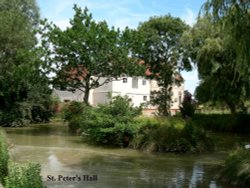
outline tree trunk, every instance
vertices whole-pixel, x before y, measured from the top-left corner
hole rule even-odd
[[[227,102],[227,104],[230,110],[231,114],[235,114],[236,112],[236,105],[235,104],[231,102]]]
[[[169,103],[168,98],[168,90],[167,89],[168,85],[163,86],[165,87],[164,90],[164,96],[163,97],[164,99],[163,104],[164,102],[163,109],[163,116],[169,116],[169,114],[168,110],[171,110],[167,108],[170,107],[168,105],[168,101]]]
[[[90,105],[89,102],[89,97],[90,89],[89,88],[85,88],[84,98],[83,99],[85,104],[88,106]]]
[[[84,90],[85,88],[84,96],[83,100],[86,105],[89,106],[90,105],[89,102],[89,98],[90,88],[91,90],[90,85],[90,76],[87,76],[85,79],[85,85],[86,83]]]

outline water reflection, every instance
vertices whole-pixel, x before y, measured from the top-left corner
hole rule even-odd
[[[188,154],[183,155],[171,154],[149,154],[129,149],[114,149],[90,146],[80,142],[78,137],[72,135],[67,132],[67,127],[58,125],[54,126],[49,126],[39,126],[20,129],[5,129],[10,142],[14,145],[12,152],[12,158],[18,162],[28,161],[39,162],[42,166],[42,176],[47,187],[77,187],[88,187],[115,188],[119,187],[152,188],[164,187],[168,188],[185,187],[194,188],[199,187],[222,188],[224,187],[229,188],[234,186],[225,185],[216,180],[216,174],[213,172],[217,172],[229,149],[223,151],[205,154],[196,155]],[[48,181],[47,176],[50,175],[57,177],[58,175],[71,176],[93,175],[98,174],[98,181],[94,182],[86,182],[82,181],[76,182],[68,181],[64,182],[60,181]]]
[[[202,182],[203,178],[203,176],[204,170],[202,165],[200,164],[195,164],[193,168],[193,171],[189,186],[189,188],[191,188],[198,184]]]
[[[56,156],[57,155],[51,154],[48,158],[48,167],[49,169],[47,170],[52,171],[50,170],[57,171],[61,171],[63,165],[62,164],[58,159]]]

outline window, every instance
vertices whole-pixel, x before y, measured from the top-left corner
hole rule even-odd
[[[142,85],[146,85],[146,80],[142,80]]]
[[[123,78],[123,83],[127,83],[127,78]]]
[[[147,101],[147,96],[143,96],[143,101]]]
[[[132,88],[137,89],[138,87],[138,78],[132,78]]]

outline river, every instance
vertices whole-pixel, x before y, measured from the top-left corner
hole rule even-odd
[[[248,143],[250,140],[249,136],[240,136],[232,134],[228,134],[216,135],[219,144],[216,151],[200,154],[175,154],[171,153],[163,154],[151,154],[130,149],[119,149],[91,146],[81,142],[80,137],[70,134],[66,125],[57,123],[48,125],[35,125],[30,127],[18,128],[4,128],[7,134],[8,141],[11,146],[10,154],[12,159],[17,162],[21,163],[29,161],[41,164],[43,181],[48,188],[64,188],[62,187],[83,188],[165,188],[185,187],[192,188],[208,188],[233,188],[233,186],[226,185],[217,180],[217,175],[221,168],[223,161],[236,142]]]

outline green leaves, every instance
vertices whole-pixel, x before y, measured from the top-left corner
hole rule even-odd
[[[202,80],[196,90],[196,98],[202,103],[210,101],[226,103],[230,109],[232,113],[235,113],[237,107],[244,109],[244,100],[246,100],[248,94],[244,91],[250,91],[248,86],[249,84],[248,80],[249,76],[243,78],[240,71],[236,68],[238,63],[237,56],[237,51],[234,44],[232,44],[232,37],[230,33],[221,26],[221,22],[214,19],[213,15],[207,13],[205,17],[200,17],[194,26],[182,36],[182,42],[192,60],[198,66],[199,78]]]
[[[51,109],[49,109],[50,97],[51,91],[49,87],[49,81],[43,71],[44,65],[41,60],[41,51],[35,48],[36,42],[37,44],[35,33],[39,18],[38,8],[34,0],[27,0],[23,1],[19,0],[10,0],[12,1],[0,0],[0,20],[1,24],[0,31],[0,88],[1,92],[0,97],[0,124],[9,125],[22,125],[27,122],[40,120],[43,121],[48,121],[48,119],[51,115]]]
[[[230,1],[224,0],[212,0],[206,2],[202,10],[203,15],[210,15],[214,23],[218,24],[218,28],[220,28],[222,33],[224,38],[225,37],[228,44],[235,54],[234,61],[235,61],[234,66],[235,72],[238,72],[238,77],[245,77],[246,82],[246,86],[248,90],[248,99],[250,95],[250,71],[249,67],[250,55],[250,37],[249,33],[250,27],[250,16],[249,12],[250,8],[250,4],[249,1],[238,1],[234,0]]]
[[[139,26],[138,31],[143,37],[141,41],[143,44],[141,45],[142,50],[140,51],[142,54],[141,56],[144,61],[150,72],[149,78],[157,80],[157,84],[161,87],[159,91],[153,91],[151,95],[152,97],[151,102],[155,105],[159,105],[159,110],[162,115],[167,115],[171,102],[171,85],[176,82],[175,75],[178,75],[180,69],[186,68],[190,67],[190,63],[188,58],[184,59],[184,50],[181,45],[180,38],[182,34],[188,27],[178,18],[171,17],[170,15],[160,17],[153,17]]]
[[[233,151],[232,151],[225,161],[225,163],[220,175],[220,178],[224,181],[231,184],[235,184],[242,187],[248,187],[248,186],[250,182],[250,153],[249,149],[241,148],[237,148]]]
[[[105,21],[97,22],[93,19],[87,8],[82,9],[76,5],[74,5],[75,16],[70,21],[70,26],[63,31],[56,26],[45,22],[41,31],[43,39],[44,48],[47,52],[48,55],[45,59],[49,65],[56,67],[55,71],[56,75],[53,86],[67,88],[71,90],[80,89],[85,92],[84,102],[88,104],[88,99],[89,91],[99,87],[115,78],[119,77],[122,73],[128,75],[137,73],[136,69],[137,63],[135,65],[135,60],[134,56],[130,58],[129,57],[132,53],[131,49],[134,44],[130,44],[133,32],[127,29],[123,32],[109,27]],[[101,77],[108,77],[103,82],[99,81]]]
[[[9,172],[8,176],[5,179],[5,187],[8,188],[12,188],[14,187],[19,188],[23,187],[30,188],[34,188],[34,187],[38,188],[42,188],[44,187],[43,185],[42,178],[40,174],[41,170],[41,166],[38,164],[31,163],[23,164],[17,164],[13,162],[12,161],[9,165]]]

